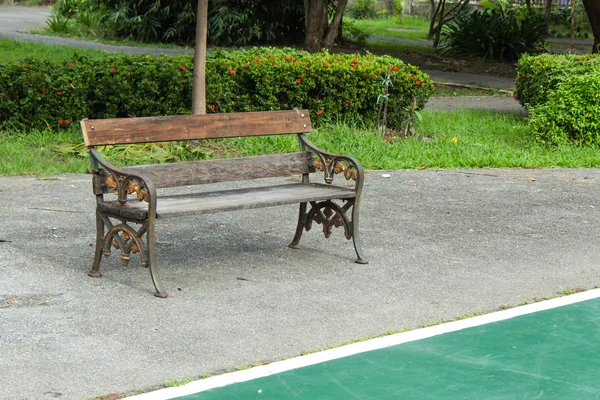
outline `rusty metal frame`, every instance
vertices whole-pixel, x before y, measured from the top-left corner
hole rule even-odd
[[[359,234],[359,206],[364,180],[364,171],[362,165],[353,157],[329,153],[319,148],[308,139],[305,134],[298,134],[299,143],[301,151],[307,151],[313,155],[315,168],[323,172],[326,184],[332,184],[336,174],[343,174],[346,180],[355,180],[354,189],[356,193],[355,198],[346,200],[344,205],[340,206],[331,200],[320,202],[310,202],[311,208],[307,213],[308,203],[300,203],[299,208],[299,216],[295,235],[289,247],[298,248],[303,231],[311,230],[313,221],[323,226],[323,231],[326,238],[331,235],[332,227],[344,227],[344,234],[347,239],[352,239],[357,256],[356,263],[363,264],[368,263],[363,254],[362,245]],[[303,174],[302,183],[309,183],[309,174]],[[352,207],[351,218],[347,217],[347,211]]]
[[[89,148],[93,174],[103,180],[107,180],[104,171],[108,172],[114,184],[107,183],[117,194],[119,203],[123,205],[129,200],[127,195],[135,193],[138,201],[146,201],[148,205],[147,219],[143,220],[130,219],[102,212],[98,206],[96,210],[96,246],[94,260],[89,276],[96,277],[102,276],[99,270],[102,257],[111,255],[111,247],[121,250],[121,259],[124,264],[129,263],[131,253],[139,252],[142,266],[148,267],[155,290],[154,295],[163,298],[169,296],[161,284],[156,265],[155,246],[155,227],[157,203],[156,189],[150,180],[142,174],[132,174],[115,167],[101,156],[97,149]],[[104,201],[104,189],[94,187],[97,205]],[[140,224],[141,228],[136,230],[130,226],[128,222]],[[120,220],[119,224],[113,224],[110,218]],[[146,238],[146,244],[144,240],[144,234]]]

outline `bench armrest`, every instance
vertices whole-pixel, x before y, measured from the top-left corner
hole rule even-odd
[[[316,155],[314,166],[317,169],[324,172],[324,179],[327,184],[331,184],[336,174],[342,173],[347,180],[351,179],[355,181],[355,190],[358,196],[362,190],[364,179],[364,171],[362,166],[358,160],[350,156],[338,155],[327,152],[319,148],[315,145],[304,135],[299,135],[300,142],[303,149],[307,150]]]
[[[111,189],[117,194],[119,203],[122,205],[126,204],[128,195],[135,193],[139,201],[145,201],[149,203],[149,208],[156,209],[156,190],[151,180],[139,172],[132,173],[131,169],[121,169],[114,166],[109,162],[94,148],[90,148],[89,151],[91,159],[94,177],[95,192],[98,196],[97,186],[105,186]],[[102,188],[100,194],[106,191]]]

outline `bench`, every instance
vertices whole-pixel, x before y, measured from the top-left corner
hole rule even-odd
[[[91,120],[87,119],[80,121],[84,140],[90,154],[93,178],[93,192],[96,197],[96,248],[90,276],[101,277],[100,268],[101,259],[110,255],[113,248],[120,251],[122,263],[128,264],[132,253],[139,253],[142,266],[149,269],[156,297],[168,297],[159,279],[155,251],[156,241],[155,237],[156,221],[165,218],[299,203],[299,213],[296,231],[289,248],[297,248],[304,230],[309,231],[314,223],[321,224],[326,238],[330,236],[333,227],[343,227],[345,238],[353,240],[357,263],[365,264],[358,232],[359,204],[364,177],[362,166],[353,157],[331,154],[319,149],[307,139],[306,135],[312,128],[308,110],[277,111]],[[271,135],[296,134],[299,140],[299,152],[239,158],[193,161],[117,168],[103,158],[97,147],[107,145],[214,139]],[[301,182],[229,190],[207,191],[205,185],[201,191],[190,194],[157,195],[157,189],[264,178],[289,177],[293,175],[301,176]],[[343,174],[345,185],[331,185],[336,174]],[[317,170],[322,176],[320,183],[310,179]]]

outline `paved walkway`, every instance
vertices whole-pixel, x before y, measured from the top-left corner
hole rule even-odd
[[[292,206],[207,215],[162,222],[158,228],[157,254],[162,279],[171,296],[163,300],[152,296],[150,276],[134,256],[129,267],[123,267],[116,255],[103,262],[103,279],[87,277],[93,256],[94,230],[94,202],[89,175],[64,175],[46,178],[0,176],[0,400],[82,399],[116,392],[133,394],[138,390],[150,390],[170,380],[183,379],[290,356],[359,338],[451,319],[470,313],[496,310],[503,305],[515,305],[570,289],[595,287],[599,280],[600,169],[496,169],[492,170],[390,171],[391,178],[382,178],[383,171],[367,172],[361,214],[362,239],[370,265],[355,265],[352,244],[338,230],[326,241],[317,228],[305,234],[301,250],[286,248],[295,228],[297,208]]]

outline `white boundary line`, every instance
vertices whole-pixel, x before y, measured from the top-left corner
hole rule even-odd
[[[555,308],[600,297],[600,289],[594,289],[588,291],[540,302],[461,320],[373,339],[311,354],[256,367],[249,369],[220,375],[192,382],[180,387],[169,388],[130,397],[123,400],[165,400],[197,393],[211,389],[259,378],[356,354],[388,347],[431,337],[468,328],[505,320],[519,316]]]

